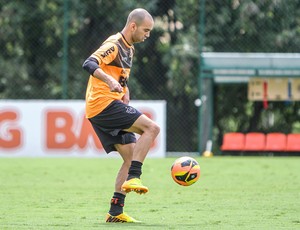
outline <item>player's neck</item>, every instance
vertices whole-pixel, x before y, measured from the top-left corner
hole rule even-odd
[[[132,43],[131,39],[128,39],[131,37],[129,36],[128,35],[124,29],[120,32],[122,36],[128,45],[131,46],[133,45],[133,41]]]

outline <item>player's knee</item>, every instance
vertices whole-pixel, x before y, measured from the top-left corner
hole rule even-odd
[[[154,138],[158,135],[160,131],[160,127],[154,122],[153,122],[150,127],[150,130],[154,137]]]

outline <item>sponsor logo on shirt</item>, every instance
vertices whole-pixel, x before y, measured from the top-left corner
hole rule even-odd
[[[110,48],[102,54],[101,55],[102,58],[108,57],[107,56],[115,51],[115,47],[113,46]]]

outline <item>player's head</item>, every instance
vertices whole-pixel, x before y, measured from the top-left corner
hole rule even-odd
[[[125,34],[129,36],[129,41],[127,42],[134,43],[143,42],[144,40],[150,36],[150,32],[153,28],[154,24],[154,21],[152,17],[149,13],[149,12],[144,9],[140,8],[136,8],[138,9],[133,10],[128,16],[126,24],[122,32],[127,33]]]

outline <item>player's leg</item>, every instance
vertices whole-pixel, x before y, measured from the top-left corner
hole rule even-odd
[[[141,183],[140,177],[142,173],[142,166],[145,158],[154,140],[158,134],[160,130],[158,125],[146,116],[142,114],[133,124],[130,128],[125,130],[126,131],[133,132],[137,133],[141,135],[137,141],[133,150],[133,153],[131,165],[129,169],[127,180],[123,184],[121,190],[127,192],[134,191],[140,194],[147,193],[149,189]]]
[[[140,193],[144,193],[148,191],[146,187],[142,185],[139,179],[142,171],[141,169],[145,158],[153,142],[160,130],[159,126],[153,121],[134,108],[119,101],[113,101],[106,109],[96,116],[90,119],[91,121],[99,126],[99,133],[105,132],[104,140],[103,136],[101,141],[106,151],[109,152],[114,150],[111,144],[126,144],[135,142],[135,137],[133,141],[133,132],[141,135],[137,141],[133,151],[132,160],[127,179],[128,183],[126,183],[126,186],[122,186],[122,191],[134,191]],[[119,130],[123,130],[123,133]]]
[[[130,114],[124,113],[124,105],[116,102],[111,105],[108,109],[94,117],[89,119],[98,137],[101,142],[103,147],[107,153],[114,151],[118,151],[123,159],[123,162],[120,168],[115,181],[115,191],[111,200],[111,206],[109,212],[106,216],[106,222],[140,222],[124,213],[123,209],[125,201],[126,192],[121,191],[121,186],[126,179],[128,175],[129,168],[131,164],[132,160],[133,150],[136,142],[136,138],[134,134],[122,131],[118,128],[123,126],[127,127],[129,126],[141,115],[137,110],[136,113]],[[125,118],[127,114],[129,121]],[[121,109],[117,107],[121,105]]]
[[[115,191],[120,193],[125,194],[121,189],[121,187],[125,180],[127,179],[129,168],[131,164],[134,146],[135,146],[135,143],[132,143],[128,144],[124,144],[126,145],[120,144],[115,144],[115,147],[121,156],[123,160],[123,162],[120,168],[116,178],[115,187]]]
[[[115,191],[113,196],[111,200],[111,204],[109,212],[106,217],[106,222],[139,222],[125,213],[124,214],[123,209],[125,201],[126,193],[122,191],[121,192],[121,187],[127,177],[129,168],[131,164],[132,156],[133,151],[135,143],[131,143],[129,144],[116,144],[115,147],[121,156],[123,160],[123,162],[120,168],[116,178],[115,185]]]
[[[142,164],[153,142],[157,136],[159,134],[160,130],[159,126],[153,121],[145,115],[141,115],[133,124],[129,129],[124,130],[124,131],[136,133],[141,135],[139,139],[137,141],[133,151],[133,161],[140,161]]]

